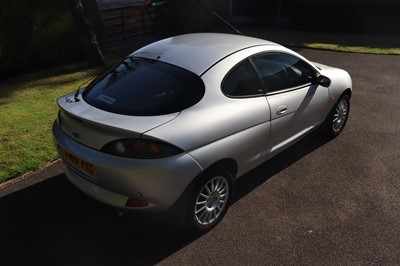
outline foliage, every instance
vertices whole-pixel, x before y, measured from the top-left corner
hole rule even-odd
[[[86,57],[89,66],[104,66],[106,67],[102,53],[100,49],[100,45],[96,35],[91,26],[85,14],[84,8],[82,0],[68,0],[70,5],[71,11],[72,16],[77,34],[79,35],[80,43]]]
[[[400,0],[386,0],[382,1],[374,0],[231,0],[224,3],[232,2],[232,12],[235,17],[242,16],[251,17],[246,22],[253,21],[257,25],[277,26],[284,21],[283,27],[289,27],[293,29],[298,29],[316,31],[343,32],[386,33],[396,33],[400,32],[400,18],[399,14],[400,6]]]
[[[0,3],[0,22],[2,26],[0,28],[0,77],[5,77],[23,71],[29,71],[36,68],[74,60],[82,58],[83,54],[78,42],[73,23],[68,2],[64,0],[38,0],[34,1],[16,0],[2,0]],[[99,35],[102,36],[101,20],[97,8],[97,4],[95,0],[85,0],[89,18],[96,27]]]
[[[220,13],[226,13],[226,6],[225,1],[221,0],[170,0],[166,6],[166,12],[167,16],[165,17],[168,28],[168,30],[173,34],[194,32],[205,31],[210,30],[217,22],[216,17],[210,12],[213,11]]]
[[[380,32],[392,33],[400,31],[400,16],[398,16],[398,10],[400,10],[400,0],[387,0],[383,1],[369,0],[288,0],[284,0],[285,15],[290,18],[292,26],[298,28],[307,28],[311,30],[318,30],[342,32],[371,32],[382,33]]]

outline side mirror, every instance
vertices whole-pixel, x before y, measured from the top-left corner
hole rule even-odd
[[[331,81],[328,77],[321,75],[322,76],[318,76],[317,81],[318,79],[318,84],[324,87],[329,87],[331,85]]]

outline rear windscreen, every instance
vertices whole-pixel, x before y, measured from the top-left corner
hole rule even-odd
[[[135,58],[128,58],[116,67],[101,76],[88,86],[83,95],[84,100],[91,105],[109,112],[129,115],[142,116],[160,115],[178,112],[196,104],[203,97],[205,90],[204,85],[201,78],[191,72],[175,66],[157,61],[147,59]]]

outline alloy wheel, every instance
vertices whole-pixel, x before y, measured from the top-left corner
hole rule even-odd
[[[203,187],[197,197],[195,204],[195,218],[199,224],[205,226],[209,226],[219,218],[224,211],[226,207],[229,196],[229,184],[226,178],[221,176],[216,176],[208,181]]]
[[[347,118],[348,112],[348,103],[346,99],[343,99],[339,101],[335,109],[335,111],[333,115],[332,126],[333,131],[336,133],[340,132],[344,126]]]

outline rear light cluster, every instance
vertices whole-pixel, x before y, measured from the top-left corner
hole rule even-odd
[[[172,145],[157,141],[134,139],[121,139],[109,143],[104,146],[101,150],[102,152],[121,157],[140,159],[156,159],[168,157],[184,152],[182,150]]]

